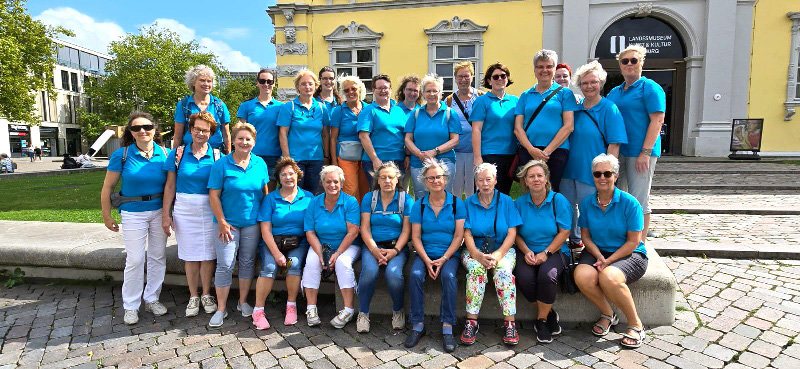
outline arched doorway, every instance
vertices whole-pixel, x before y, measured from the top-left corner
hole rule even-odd
[[[685,63],[686,51],[683,39],[673,27],[663,20],[649,16],[644,17],[630,17],[619,19],[608,27],[599,38],[594,55],[608,72],[608,76],[604,89],[604,94],[623,82],[615,55],[630,44],[640,44],[648,49],[643,75],[657,82],[663,87],[666,94],[666,108],[664,124],[661,131],[662,147],[662,155],[681,155],[684,136],[684,108],[686,92],[686,67]]]

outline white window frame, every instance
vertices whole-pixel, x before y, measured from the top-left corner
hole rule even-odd
[[[429,38],[428,46],[429,50],[428,60],[429,62],[429,73],[436,73],[436,64],[450,63],[452,65],[465,61],[473,62],[475,68],[475,72],[473,80],[473,86],[477,88],[481,85],[483,70],[483,35],[489,26],[481,26],[468,19],[462,19],[457,16],[455,16],[449,20],[443,20],[439,22],[433,27],[425,30]],[[453,58],[449,59],[436,59],[436,46],[449,46],[453,47]],[[475,47],[475,54],[473,58],[459,58],[457,53],[459,45],[467,45]],[[451,68],[450,73],[445,76],[439,76],[445,78],[453,78],[453,90],[442,91],[445,96],[455,90],[456,82]]]
[[[785,106],[785,121],[791,121],[793,116],[800,105],[800,12],[791,12],[786,15],[792,20],[791,37],[791,44],[789,66],[787,84],[787,92]]]
[[[372,67],[373,72],[369,79],[360,79],[364,82],[371,82],[371,77],[380,73],[380,66],[379,62],[380,58],[380,43],[383,33],[371,30],[368,26],[351,21],[349,25],[341,25],[328,35],[322,37],[328,42],[329,60],[329,64],[335,71],[338,68],[352,68],[357,75],[357,67]],[[372,61],[368,62],[357,62],[357,50],[371,50],[372,56]],[[337,63],[336,53],[340,51],[351,51],[351,63]],[[371,88],[368,88],[368,96],[364,97],[369,100],[371,96]]]

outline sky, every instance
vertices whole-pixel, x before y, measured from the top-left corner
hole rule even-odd
[[[61,39],[92,50],[108,53],[108,45],[128,33],[138,33],[140,27],[156,23],[177,33],[183,41],[195,40],[203,47],[215,53],[222,65],[232,72],[256,71],[261,67],[274,67],[276,60],[274,45],[269,42],[274,32],[271,21],[266,12],[268,6],[275,4],[276,0],[232,0],[220,1],[152,0],[120,1],[114,0],[29,0],[26,5],[30,15],[46,24],[68,28],[75,33],[75,37],[61,37]]]

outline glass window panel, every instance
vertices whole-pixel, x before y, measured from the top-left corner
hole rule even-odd
[[[443,77],[445,77],[452,76],[453,72],[452,68],[453,68],[452,64],[447,63],[449,64],[436,64],[435,68],[435,72],[438,76]]]
[[[90,58],[93,56],[84,52],[79,52],[80,68],[85,69],[90,69],[91,65]]]
[[[71,73],[71,83],[72,91],[78,92],[79,90],[78,81],[78,77],[77,73]]]
[[[106,63],[108,60],[104,58],[99,58],[99,65],[98,72],[101,74],[105,74],[105,67]]]
[[[348,51],[336,51],[336,63],[351,63],[352,61],[352,54],[350,50],[346,50]]]
[[[357,62],[371,62],[373,59],[372,55],[372,51],[371,49],[368,49],[364,50],[358,50],[356,51],[357,57]]]
[[[69,48],[70,59],[69,59],[72,64],[73,67],[78,67],[80,64],[79,56],[79,52],[77,49]]]
[[[363,81],[363,82],[365,86],[368,91],[372,91],[373,87],[373,84],[371,79]]]
[[[61,73],[61,81],[62,89],[65,90],[69,90],[69,73],[66,71],[62,70]]]
[[[453,57],[453,47],[449,45],[447,46],[436,46],[435,53],[435,58],[438,59],[452,59]]]
[[[373,75],[372,68],[373,67],[358,67],[357,70],[357,75],[360,79],[364,80],[371,79]]]
[[[800,100],[800,84],[799,82],[796,86],[795,99],[796,100]]]
[[[464,59],[465,58],[474,58],[476,55],[476,46],[474,45],[459,45],[458,48],[458,58]]]
[[[93,71],[97,71],[99,68],[99,57],[94,55],[90,57],[90,69]]]
[[[58,55],[57,57],[59,61],[60,62],[64,63],[69,61],[69,51],[67,47],[63,46],[59,46],[58,51]]]
[[[443,87],[444,91],[452,91],[453,89],[453,78],[449,77],[445,78],[444,79]]]
[[[353,69],[351,68],[345,68],[339,67],[337,68],[336,69],[337,75],[349,75],[349,76],[353,75]]]

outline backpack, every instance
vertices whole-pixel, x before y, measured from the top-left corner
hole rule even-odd
[[[403,214],[404,210],[406,192],[401,190],[400,189],[398,197],[398,211],[396,212],[388,213],[384,208],[384,214]],[[375,210],[377,206],[377,202],[379,197],[379,190],[375,190],[372,192],[371,209],[371,213],[375,213]]]
[[[186,143],[176,148],[175,163],[175,169],[176,173],[178,172],[186,146]],[[221,156],[221,151],[217,148],[213,148],[213,161],[216,162]]]
[[[219,130],[219,125],[223,124],[224,115],[223,110],[223,106],[222,102],[218,97],[211,95],[211,100],[210,105],[214,105],[215,109],[215,113]],[[188,95],[182,99],[181,102],[184,118],[184,123],[188,124],[191,114],[191,110],[188,103],[192,100],[192,95]]]
[[[446,116],[445,122],[449,122],[451,115],[451,111],[452,109],[448,106],[446,109],[445,118]],[[415,120],[418,119],[420,108],[423,108],[421,107],[414,110],[414,114]]]
[[[451,193],[452,199],[452,210],[454,218],[455,220],[456,212],[456,196],[452,194]],[[422,222],[424,218],[424,205],[421,201],[420,204],[420,218]],[[429,195],[423,196],[423,200],[424,198]]]

